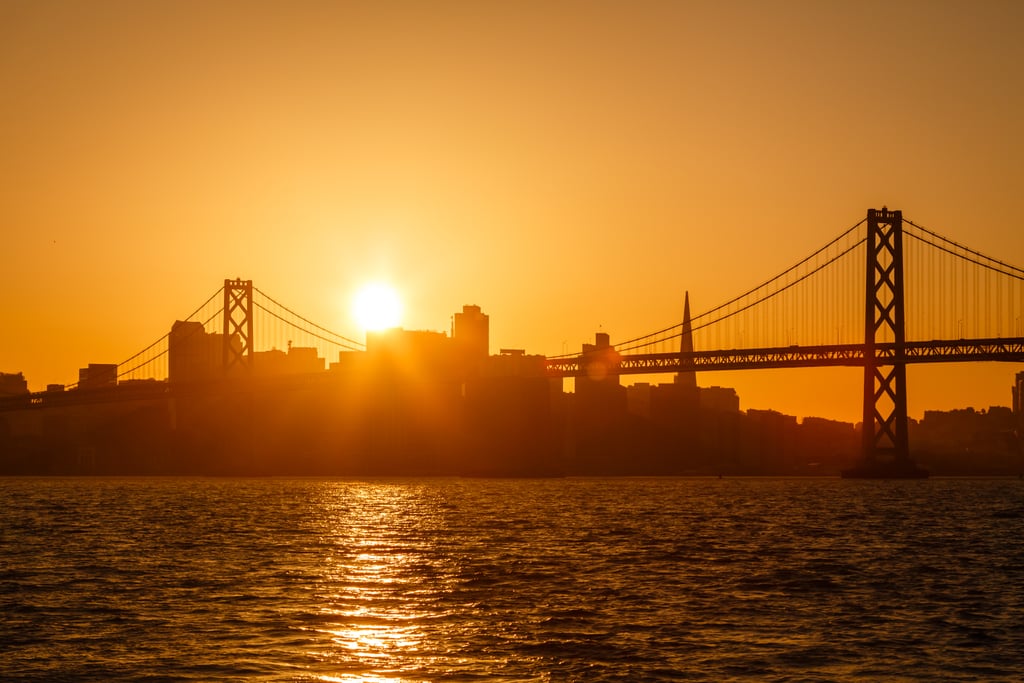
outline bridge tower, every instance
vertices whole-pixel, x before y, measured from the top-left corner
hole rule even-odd
[[[253,360],[253,327],[252,280],[226,279],[224,283],[223,328],[223,363],[224,373],[228,375],[235,371],[236,366],[244,372],[251,372]]]
[[[901,211],[889,211],[884,206],[881,210],[869,209],[867,215],[863,421],[862,426],[862,462],[856,467],[843,473],[847,478],[923,478],[929,474],[914,464],[909,455],[905,349],[904,283]],[[878,355],[878,343],[892,343],[894,352],[889,360]]]

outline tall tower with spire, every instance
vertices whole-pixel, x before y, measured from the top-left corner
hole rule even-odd
[[[686,291],[684,301],[684,308],[682,328],[680,339],[680,356],[687,354],[692,354],[694,350],[688,292]],[[674,379],[674,383],[683,387],[696,393],[697,384],[696,379],[696,372],[692,370],[681,370],[676,375]]]

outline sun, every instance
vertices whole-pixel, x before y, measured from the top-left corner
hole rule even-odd
[[[402,310],[401,301],[397,292],[392,286],[382,283],[368,283],[360,288],[356,293],[353,299],[352,313],[357,323],[366,331],[377,331],[396,327],[400,321]]]

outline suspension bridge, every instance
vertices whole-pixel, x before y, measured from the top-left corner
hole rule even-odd
[[[602,372],[621,374],[807,367],[861,366],[864,371],[863,408],[863,463],[850,476],[927,476],[909,460],[906,364],[917,363],[997,361],[1024,362],[1024,269],[985,255],[884,208],[869,210],[866,217],[814,253],[768,281],[708,311],[680,323],[618,344],[613,354],[596,353],[548,358],[550,371],[565,377],[589,374],[597,364]],[[744,348],[743,339],[760,341],[756,346]],[[680,345],[678,351],[663,351],[668,343]]]
[[[884,208],[868,210],[867,216],[804,259],[737,297],[678,323],[620,342],[611,349],[547,356],[546,369],[551,377],[593,376],[596,366],[606,375],[839,366],[863,367],[863,463],[853,476],[923,476],[908,458],[906,364],[920,363],[996,361],[1024,362],[1024,269],[984,254]],[[365,351],[364,345],[305,318],[252,285],[252,281],[232,279],[183,320],[191,325],[177,334],[220,334],[220,363],[225,373],[239,376],[252,369],[258,340],[263,349],[315,348],[322,358],[336,357],[340,351]],[[164,383],[172,376],[174,329],[116,366],[118,386]],[[31,401],[45,402],[46,392],[31,395]]]

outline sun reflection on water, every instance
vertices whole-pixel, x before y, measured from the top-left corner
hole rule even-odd
[[[321,583],[317,587],[321,602],[316,626],[310,629],[318,635],[319,651],[309,654],[319,662],[317,668],[331,672],[320,676],[322,681],[363,681],[393,683],[418,680],[415,673],[422,670],[426,636],[423,625],[432,615],[423,606],[423,578],[419,571],[423,562],[420,533],[413,533],[423,519],[423,501],[416,500],[410,487],[366,483],[359,485],[340,485],[322,500],[325,520],[324,539],[331,551],[324,558]]]
[[[391,677],[369,676],[361,674],[351,674],[342,676],[319,676],[318,680],[330,683],[352,683],[356,682],[363,683],[394,683],[406,680],[406,679]]]

